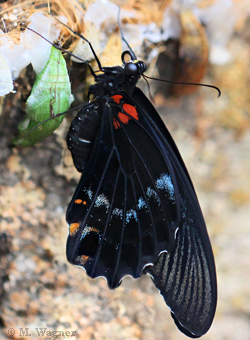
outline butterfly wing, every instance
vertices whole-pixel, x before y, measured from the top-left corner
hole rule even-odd
[[[192,192],[187,190],[187,186],[183,185],[180,190],[182,219],[177,233],[176,242],[174,250],[170,253],[165,252],[160,254],[158,259],[154,266],[149,266],[145,268],[145,272],[151,275],[156,286],[159,290],[170,309],[176,324],[180,330],[190,337],[199,337],[206,333],[210,327],[215,313],[217,298],[217,291],[215,267],[213,256],[205,225],[198,205]]]
[[[213,255],[205,224],[193,186],[185,166],[177,149],[170,135],[154,113],[152,105],[148,102],[146,108],[144,105],[144,95],[141,91],[136,89],[137,103],[143,106],[152,120],[163,134],[173,153],[169,150],[174,168],[175,175],[179,191],[181,207],[181,221],[177,232],[174,250],[170,253],[164,252],[160,254],[157,261],[153,266],[149,266],[145,268],[145,272],[151,275],[156,286],[159,289],[171,311],[176,324],[180,330],[190,337],[199,337],[206,333],[210,327],[215,313],[217,298],[217,288],[215,267]]]
[[[215,313],[217,297],[216,288],[216,279],[213,261],[208,244],[204,244],[204,239],[199,231],[199,227],[194,221],[192,214],[188,214],[178,230],[175,249],[170,253],[165,252],[160,255],[155,265],[147,267],[144,271],[151,275],[156,286],[160,291],[163,296],[166,303],[170,308],[172,316],[177,326],[182,332],[191,337],[199,337],[206,333],[210,327]]]
[[[180,221],[180,203],[178,189],[172,165],[161,140],[141,112],[137,111],[138,118],[131,117],[127,124],[122,121],[125,116],[130,117],[128,110],[136,110],[129,97],[124,92],[123,97],[123,104],[117,104],[113,100],[97,102],[101,117],[99,129],[88,159],[87,164],[67,212],[67,220],[70,225],[67,249],[67,255],[70,262],[83,266],[91,277],[105,276],[110,287],[115,288],[126,274],[135,277],[140,276],[145,266],[156,261],[160,252],[164,250],[172,251],[175,243],[175,233]]]
[[[212,252],[205,225],[191,180],[175,144],[155,109],[140,90],[136,88],[132,97],[123,92],[108,99],[97,99],[95,107],[100,119],[97,133],[87,157],[85,153],[82,161],[87,163],[67,212],[67,220],[70,226],[67,247],[67,258],[72,263],[84,267],[91,278],[102,276],[106,278],[111,289],[117,287],[125,275],[139,277],[143,271],[147,272],[153,277],[155,284],[172,310],[173,316],[179,328],[189,336],[199,336],[209,328],[214,314],[216,302],[216,279]],[[71,131],[77,140],[79,135],[84,141],[84,127],[80,125],[77,133]],[[82,158],[78,152],[78,165]]]

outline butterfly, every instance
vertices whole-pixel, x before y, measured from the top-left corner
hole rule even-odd
[[[215,313],[217,298],[216,272],[213,255],[204,220],[194,188],[187,170],[173,139],[154,107],[144,94],[136,85],[139,79],[146,70],[146,63],[138,60],[130,47],[122,55],[122,66],[102,67],[90,43],[84,38],[89,43],[99,67],[99,72],[94,72],[89,64],[95,83],[89,87],[89,97],[94,99],[84,105],[72,122],[67,137],[68,148],[71,152],[75,167],[82,175],[67,210],[66,218],[69,225],[69,233],[67,243],[67,258],[70,263],[83,267],[91,278],[104,277],[111,289],[118,287],[126,275],[137,278],[144,274],[149,274],[171,310],[171,314],[178,328],[186,335],[193,338],[199,337],[206,333],[210,327]]]

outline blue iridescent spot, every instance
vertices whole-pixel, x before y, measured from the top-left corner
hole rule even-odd
[[[89,225],[86,225],[83,230],[81,236],[80,241],[87,236],[90,232],[94,232],[98,234],[99,238],[99,242],[101,239],[101,235],[100,235],[98,230],[96,228],[88,226]]]
[[[141,196],[138,200],[138,209],[142,209],[147,207],[146,203]]]
[[[159,197],[158,196],[155,190],[150,187],[148,187],[146,193],[146,194],[149,198],[153,197],[156,201],[157,200],[158,203],[160,203]]]
[[[126,224],[128,224],[132,218],[135,219],[136,223],[137,221],[137,214],[135,210],[134,209],[130,209],[130,210],[126,212]]]
[[[171,200],[175,200],[175,198],[174,187],[172,183],[171,178],[169,175],[165,174],[161,174],[161,175],[156,181],[156,185],[157,189],[164,190],[166,190],[168,193]]]

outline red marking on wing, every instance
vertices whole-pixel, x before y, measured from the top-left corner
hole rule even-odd
[[[120,124],[114,117],[113,120],[113,124],[115,128],[116,129],[120,128]]]
[[[124,111],[134,118],[134,119],[139,120],[138,115],[138,113],[135,107],[132,105],[124,103],[122,106]],[[131,119],[130,117],[129,119]]]
[[[119,104],[121,99],[122,99],[122,95],[115,95],[111,97],[117,104]]]
[[[124,124],[128,124],[129,120],[131,120],[131,119],[132,116],[134,119],[139,120],[138,115],[138,113],[135,107],[129,104],[124,103],[122,106],[124,111],[131,116],[130,118],[128,115],[127,115],[121,112],[118,113],[119,120]],[[114,118],[113,120],[113,124],[115,128],[116,129],[120,128],[120,122],[118,121]]]

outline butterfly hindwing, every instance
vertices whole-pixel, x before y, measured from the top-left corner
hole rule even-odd
[[[132,99],[124,92],[118,106],[113,100],[100,102],[101,118],[99,130],[89,157],[86,167],[67,212],[67,219],[70,225],[70,231],[67,249],[67,255],[70,262],[83,266],[91,277],[105,276],[111,288],[115,288],[126,274],[138,278],[146,265],[155,263],[161,251],[172,251],[175,241],[175,234],[180,218],[180,204],[177,184],[171,159],[161,137],[157,135],[142,109],[136,107]],[[137,117],[131,114],[132,107],[137,111]]]

